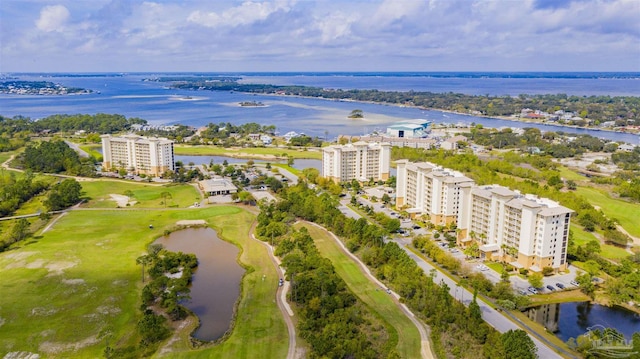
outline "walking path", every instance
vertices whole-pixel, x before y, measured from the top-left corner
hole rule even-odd
[[[279,308],[286,323],[289,335],[289,347],[287,357],[287,359],[298,359],[304,357],[304,352],[301,348],[297,348],[295,326],[292,319],[294,314],[286,299],[286,297],[289,287],[289,282],[285,281],[283,286],[278,288],[276,295],[276,301]],[[256,238],[254,233],[257,222],[254,221],[250,230],[250,235],[253,240],[257,241],[266,247],[273,264],[277,271],[279,278],[284,278],[284,275],[280,266],[280,261],[274,254],[272,246],[267,243]]]
[[[421,357],[427,359],[433,359],[435,356],[430,345],[429,328],[416,318],[414,314],[404,304],[399,301],[400,297],[397,293],[390,291],[394,302],[400,309],[413,323],[417,328],[420,334],[421,340]],[[381,287],[386,288],[386,285],[380,281],[371,273],[369,268],[356,256],[347,249],[344,244],[334,233],[315,223],[304,221],[308,224],[316,227],[324,231],[330,235],[338,245],[344,254],[348,256],[351,260],[357,264],[368,279]]]

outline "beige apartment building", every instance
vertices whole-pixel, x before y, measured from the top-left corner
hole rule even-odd
[[[475,241],[479,246],[481,255],[488,259],[504,261],[518,268],[524,268],[539,272],[545,267],[551,267],[557,270],[565,270],[567,266],[567,251],[569,227],[572,210],[546,198],[540,198],[529,194],[525,195],[498,185],[488,185],[486,186],[463,186],[461,194],[461,206],[457,226],[459,244],[465,246]]]
[[[119,137],[108,135],[101,136],[102,142],[103,164],[103,170],[106,171],[122,168],[130,172],[147,175],[158,176],[168,170],[175,170],[174,158],[173,141],[164,138],[146,137],[130,134]]]
[[[369,143],[361,141],[355,143],[343,145],[334,145],[323,148],[322,171],[322,176],[330,179],[337,183],[355,180],[363,182],[371,179],[376,180],[388,180],[390,171],[390,149],[391,147],[389,143]]]
[[[457,222],[460,206],[460,199],[461,187],[466,184],[474,184],[473,180],[458,172],[443,168],[428,162],[412,163],[406,160],[400,160],[396,162],[397,167],[396,188],[396,208],[404,209],[414,217],[427,215],[431,223],[438,225],[449,225]]]
[[[567,268],[567,249],[570,218],[573,211],[551,200],[521,193],[498,185],[476,186],[474,181],[458,172],[442,168],[429,162],[415,163],[401,160],[397,162],[396,197],[396,207],[400,210],[405,210],[413,217],[427,215],[431,223],[438,225],[456,224],[458,244],[465,247],[477,242],[483,258],[510,263],[515,267],[539,271],[546,267],[562,270]]]

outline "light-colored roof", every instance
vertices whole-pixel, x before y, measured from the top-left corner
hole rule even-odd
[[[237,190],[237,188],[230,180],[219,178],[211,179],[199,181],[201,187],[205,192],[230,191]]]
[[[497,244],[487,244],[479,247],[480,251],[485,252],[494,252],[499,250],[499,245]]]

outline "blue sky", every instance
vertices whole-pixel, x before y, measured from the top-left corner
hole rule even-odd
[[[0,0],[0,72],[65,72],[256,71],[640,71],[640,0],[512,0],[508,1],[444,0],[268,0],[264,1],[190,0],[56,0]]]

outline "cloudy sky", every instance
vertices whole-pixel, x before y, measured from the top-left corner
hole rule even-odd
[[[217,0],[0,0],[0,72],[68,72],[248,71],[640,71],[640,0],[490,0],[261,0],[243,1]]]

